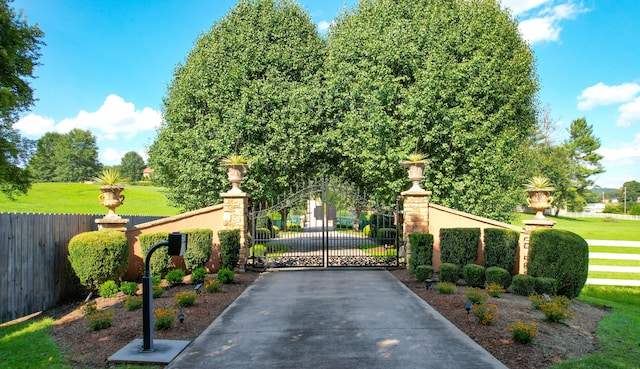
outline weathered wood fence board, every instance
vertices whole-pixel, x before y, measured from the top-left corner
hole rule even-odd
[[[83,232],[97,230],[95,220],[103,217],[103,215],[51,214],[0,213],[0,323],[19,318],[26,315],[53,307],[59,301],[73,292],[67,269],[68,242],[74,236]],[[163,218],[156,216],[122,216],[129,219],[128,227]]]

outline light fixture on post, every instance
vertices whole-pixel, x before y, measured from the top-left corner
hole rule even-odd
[[[431,280],[433,279],[426,279],[425,282],[425,286],[427,290],[430,289],[430,285],[431,286],[433,281]]]
[[[472,306],[473,305],[471,301],[467,301],[465,305],[465,308],[468,314],[470,313]]]
[[[184,313],[180,310],[177,317],[178,317],[178,318],[181,324],[182,322],[183,324],[185,317]]]
[[[202,290],[203,283],[201,283],[197,284],[194,288],[194,289],[197,294],[201,294]]]

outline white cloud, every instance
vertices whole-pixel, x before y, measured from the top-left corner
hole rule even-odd
[[[550,1],[551,0],[503,0],[502,5],[510,9],[513,15],[517,15],[528,11],[536,8]]]
[[[54,131],[54,125],[55,121],[52,119],[33,114],[30,114],[25,117],[21,119],[13,125],[14,128],[19,130],[25,135],[38,137],[42,135],[47,132]]]
[[[627,102],[633,99],[640,91],[640,85],[635,83],[625,83],[615,86],[608,86],[601,82],[597,83],[597,84],[584,89],[578,99],[578,109],[583,110],[589,110],[598,106]]]
[[[552,1],[544,0],[528,0],[524,1],[514,0],[508,0],[503,3],[506,7],[510,8],[515,15],[520,15],[519,30],[523,38],[531,44],[544,41],[558,41],[560,37],[561,27],[561,21],[568,19],[573,19],[578,14],[589,11],[581,5],[578,5],[568,2],[553,6]],[[538,8],[535,15],[527,16],[524,13]]]
[[[318,29],[320,32],[324,32],[328,31],[328,30],[330,26],[330,22],[324,21],[320,21],[318,24]]]
[[[620,116],[617,121],[617,126],[625,127],[629,127],[633,123],[640,122],[640,97],[636,97],[633,101],[627,103],[619,107]],[[640,138],[638,143],[638,146],[640,146]]]
[[[105,164],[110,165],[115,165],[120,164],[122,157],[129,151],[119,151],[115,149],[111,148],[107,148],[99,154],[100,161]]]
[[[620,147],[609,148],[603,147],[596,151],[604,157],[602,161],[605,166],[610,167],[633,165],[640,161],[640,133],[637,133],[632,143],[624,143],[618,146]]]

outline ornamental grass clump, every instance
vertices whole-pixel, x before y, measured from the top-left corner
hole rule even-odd
[[[478,288],[470,287],[465,290],[465,295],[469,301],[470,301],[474,304],[483,304],[487,297],[486,293],[482,290]]]
[[[472,309],[471,309],[474,315],[482,325],[490,325],[497,320],[497,305],[493,304],[487,304],[481,303],[479,304],[473,304]]]
[[[441,282],[437,284],[437,290],[439,293],[446,294],[454,294],[456,291],[456,286],[454,283],[448,282]]]
[[[177,303],[181,306],[184,307],[193,306],[195,302],[196,298],[196,292],[194,291],[183,291],[185,292],[180,292],[175,294],[174,298]]]
[[[178,312],[174,309],[170,308],[159,308],[154,310],[154,327],[159,330],[166,330],[172,327],[174,320],[175,316]]]
[[[485,289],[487,294],[493,297],[499,298],[507,291],[501,285],[493,283],[487,285],[486,289]]]
[[[525,323],[520,321],[516,321],[510,325],[509,330],[511,332],[513,341],[517,343],[524,344],[530,344],[533,340],[537,333],[537,324],[534,322],[529,323]]]

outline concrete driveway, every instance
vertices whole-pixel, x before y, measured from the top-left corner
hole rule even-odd
[[[268,368],[439,368],[507,368],[503,364],[468,337],[385,270],[324,269],[318,270],[284,271],[269,272],[262,275],[166,368],[238,368],[245,367]]]

